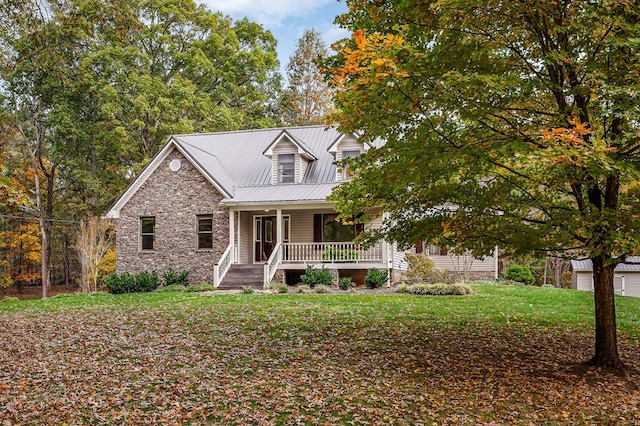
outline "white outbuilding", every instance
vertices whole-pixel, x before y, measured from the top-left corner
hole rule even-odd
[[[616,294],[635,297],[640,297],[640,256],[627,257],[626,263],[620,264],[615,268],[614,275],[614,286]],[[593,269],[591,259],[586,259],[582,260],[571,260],[572,280],[572,288],[585,291],[593,291]]]

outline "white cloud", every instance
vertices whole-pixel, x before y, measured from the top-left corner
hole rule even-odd
[[[211,10],[220,11],[231,16],[236,19],[246,16],[252,20],[267,26],[279,26],[289,18],[296,18],[310,16],[317,10],[330,3],[335,3],[337,0],[202,0]]]

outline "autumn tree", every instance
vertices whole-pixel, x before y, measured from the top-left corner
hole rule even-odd
[[[601,367],[623,368],[617,348],[613,278],[614,267],[640,251],[640,127],[640,53],[640,5],[635,1],[518,0],[378,1],[352,0],[341,22],[353,31],[353,36],[337,45],[338,53],[331,59],[329,74],[338,91],[335,99],[339,112],[335,116],[344,132],[360,132],[362,142],[384,141],[353,162],[357,177],[337,190],[333,196],[341,213],[350,215],[377,206],[391,213],[381,230],[369,232],[369,239],[384,237],[407,245],[423,239],[440,244],[458,244],[480,256],[489,254],[496,243],[512,256],[528,252],[588,258],[593,262],[595,293],[595,353],[589,363]]]
[[[282,95],[280,112],[285,123],[289,125],[310,125],[323,123],[325,118],[333,109],[332,97],[334,92],[325,81],[319,67],[319,62],[328,56],[328,50],[317,31],[310,29],[305,31],[301,38],[297,42],[297,48],[291,56],[287,65],[287,74],[288,84]]]

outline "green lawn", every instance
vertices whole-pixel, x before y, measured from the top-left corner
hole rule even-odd
[[[631,370],[627,379],[577,365],[591,356],[593,336],[592,294],[547,288],[492,286],[475,286],[472,296],[433,297],[387,294],[282,295],[278,294],[233,295],[180,293],[59,297],[45,300],[0,303],[3,349],[0,353],[0,424],[19,424],[331,424],[640,424],[640,299],[617,298],[621,356]]]

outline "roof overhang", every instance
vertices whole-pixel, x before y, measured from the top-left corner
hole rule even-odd
[[[299,154],[308,160],[312,161],[317,159],[306,147],[304,143],[290,134],[287,130],[283,130],[265,150],[262,154],[270,158],[273,156],[273,152],[275,148],[280,143],[285,139],[295,145],[297,149]]]

